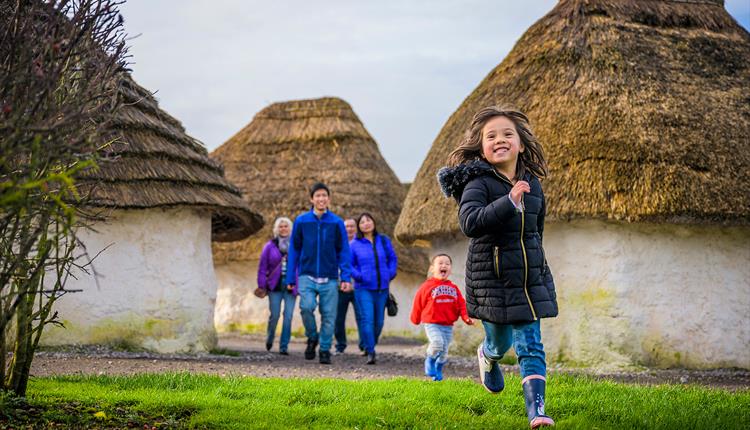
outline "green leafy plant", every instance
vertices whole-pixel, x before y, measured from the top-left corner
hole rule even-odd
[[[118,95],[119,77],[124,70],[126,49],[118,1],[101,0],[1,2],[0,7],[0,244],[0,387],[24,396],[34,351],[47,324],[61,324],[53,310],[54,300],[69,291],[64,288],[73,267],[87,272],[90,260],[75,234],[98,215],[85,212],[95,182],[85,180],[85,171],[96,168],[98,152],[117,137],[110,130],[110,123],[120,105]],[[13,356],[6,362],[10,350]]]

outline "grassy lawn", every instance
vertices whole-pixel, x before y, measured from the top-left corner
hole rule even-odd
[[[475,382],[468,380],[450,380],[439,383],[404,378],[372,381],[351,381],[324,379],[272,379],[206,376],[186,374],[163,374],[126,377],[67,377],[32,379],[28,394],[28,404],[22,407],[0,397],[0,427],[49,426],[49,421],[77,428],[121,428],[125,427],[188,428],[456,428],[464,429],[485,428],[527,429],[519,377],[509,376],[505,392],[496,396],[490,395]],[[548,389],[547,412],[556,420],[558,429],[687,428],[750,428],[750,390],[733,393],[720,390],[681,386],[634,386],[563,375],[552,375]]]

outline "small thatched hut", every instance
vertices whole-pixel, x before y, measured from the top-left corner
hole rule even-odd
[[[526,112],[545,147],[551,176],[543,183],[548,203],[544,245],[559,289],[560,317],[543,323],[547,348],[552,359],[587,364],[631,364],[700,367],[736,366],[750,369],[750,325],[746,323],[750,301],[750,37],[725,10],[721,0],[661,1],[655,0],[561,0],[554,9],[528,29],[502,63],[489,73],[444,125],[409,192],[395,232],[399,240],[447,250],[464,262],[467,242],[458,229],[456,203],[441,197],[435,175],[458,143],[475,112],[488,105],[511,104]]]
[[[242,190],[245,201],[262,213],[267,222],[264,229],[244,241],[214,245],[214,255],[219,282],[216,322],[218,327],[265,322],[267,305],[250,294],[256,283],[257,260],[264,243],[270,239],[273,220],[280,216],[294,217],[310,208],[308,191],[313,182],[324,181],[332,191],[331,210],[343,217],[355,217],[366,210],[376,217],[378,230],[391,236],[405,195],[402,185],[381,154],[376,143],[347,102],[337,98],[321,98],[272,104],[259,112],[250,123],[212,153],[212,157],[224,164],[228,179]],[[419,251],[406,249],[397,245],[401,269],[425,270],[427,260]]]
[[[92,204],[107,220],[93,225],[93,230],[78,232],[88,254],[94,257],[92,275],[78,274],[78,279],[68,281],[67,289],[84,289],[80,293],[64,295],[55,305],[67,328],[46,331],[45,343],[113,343],[133,347],[143,347],[164,352],[208,350],[216,344],[213,317],[216,289],[210,241],[230,241],[244,238],[261,228],[264,220],[241,199],[240,191],[224,179],[221,165],[210,159],[202,144],[186,134],[180,122],[161,110],[150,93],[126,76],[119,91],[125,102],[114,122],[113,133],[120,139],[109,148],[98,170],[88,172],[88,177],[100,180],[92,195]]]

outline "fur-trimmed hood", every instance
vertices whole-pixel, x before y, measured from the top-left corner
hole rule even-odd
[[[474,160],[454,167],[444,167],[439,170],[437,174],[437,178],[443,193],[446,197],[452,197],[459,201],[466,185],[473,179],[493,172],[493,168],[490,164],[483,160]]]

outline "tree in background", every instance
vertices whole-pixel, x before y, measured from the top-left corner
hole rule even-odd
[[[93,0],[59,1],[17,0],[0,2],[0,243],[0,387],[24,397],[34,352],[46,324],[61,324],[53,307],[55,299],[66,293],[65,284],[73,269],[87,271],[90,261],[75,234],[97,215],[86,212],[87,202],[95,184],[84,178],[86,169],[96,168],[97,153],[117,137],[109,128],[120,103],[118,93],[120,79],[126,67],[126,49],[122,18],[118,10],[123,1]]]

